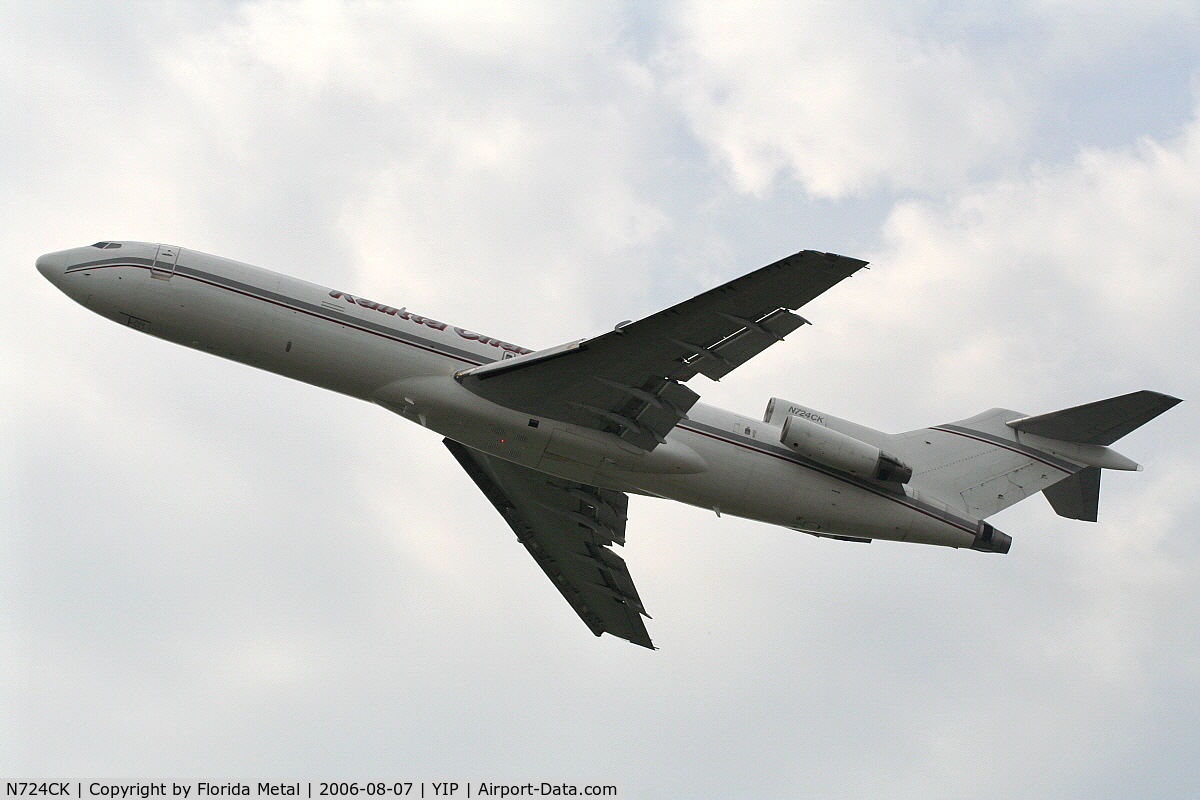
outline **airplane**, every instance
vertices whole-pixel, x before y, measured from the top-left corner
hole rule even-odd
[[[235,261],[170,245],[129,241],[105,241],[40,256],[35,266],[50,282],[82,306],[132,329],[373,403],[436,432],[589,629],[655,650],[644,621],[648,615],[623,558],[610,549],[625,542],[629,493],[659,497],[832,539],[866,543],[877,539],[1008,553],[1012,539],[984,520],[1039,491],[1061,517],[1096,521],[1102,469],[1141,470],[1109,445],[1181,401],[1157,392],[1139,391],[1037,416],[996,408],[962,420],[897,434],[883,433],[786,399],[771,398],[761,420],[703,404],[686,383],[698,374],[717,380],[808,322],[793,312],[866,266],[866,261],[829,253],[804,250],[638,321],[623,322],[601,335],[535,351],[417,313]]]

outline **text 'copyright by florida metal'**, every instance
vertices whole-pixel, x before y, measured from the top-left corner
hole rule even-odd
[[[196,800],[203,798],[250,797],[346,798],[354,797],[469,798],[563,797],[619,797],[618,788],[613,785],[536,782],[514,783],[479,781],[452,781],[294,782],[212,783],[203,781],[192,783],[145,782],[127,783],[66,781],[62,782],[5,782],[5,797],[80,798],[111,800],[145,800],[170,797],[179,800]]]

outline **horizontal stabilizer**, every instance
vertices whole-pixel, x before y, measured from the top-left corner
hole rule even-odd
[[[1109,445],[1182,401],[1177,398],[1151,391],[1144,390],[1053,412],[1008,421],[1007,425],[1017,430],[1052,439],[1094,445]]]
[[[1100,490],[1101,469],[1097,467],[1088,467],[1042,491],[1058,515],[1072,519],[1094,522],[1098,520],[1098,505]]]

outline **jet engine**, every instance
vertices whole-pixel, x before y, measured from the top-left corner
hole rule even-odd
[[[784,445],[804,456],[827,466],[858,476],[887,482],[906,483],[912,478],[912,469],[898,459],[865,442],[795,415],[789,415],[782,426],[781,441]]]

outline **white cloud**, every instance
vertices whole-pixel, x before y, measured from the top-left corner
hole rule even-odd
[[[662,53],[672,88],[697,136],[729,170],[733,184],[743,191],[761,193],[779,176],[796,178],[813,195],[837,198],[873,189],[939,189],[960,180],[977,168],[1020,152],[1028,126],[1026,103],[1011,65],[981,61],[973,56],[966,40],[943,41],[920,32],[919,6],[906,14],[893,4],[787,3],[758,4],[751,10],[737,4],[683,4],[672,15],[673,39]]]
[[[263,219],[296,227],[296,238],[328,237],[324,245],[350,263],[361,291],[412,307],[434,310],[474,305],[481,314],[454,321],[515,341],[558,324],[578,326],[578,312],[568,311],[566,297],[596,295],[669,226],[664,211],[641,191],[642,175],[656,169],[646,142],[655,124],[649,74],[622,48],[619,17],[606,10],[484,4],[449,11],[420,4],[396,7],[367,4],[265,2],[245,5],[223,23],[189,34],[158,53],[165,72],[180,91],[181,117],[204,120],[204,142],[219,169],[217,183],[203,189],[209,209],[220,194],[243,202],[249,239]],[[638,278],[633,273],[616,284],[638,292]],[[502,287],[509,299],[503,307],[493,303],[494,291]],[[513,327],[511,319],[537,322]],[[328,283],[329,274],[307,276]]]
[[[1194,309],[1176,298],[1200,296],[1200,121],[1193,121],[1179,138],[1166,142],[1145,140],[1126,150],[1085,150],[1070,164],[1035,169],[1030,175],[976,186],[942,203],[908,201],[896,206],[885,228],[887,240],[878,260],[886,266],[885,289],[877,301],[890,309],[888,320],[920,335],[931,302],[952,297],[938,320],[955,319],[954,343],[937,351],[941,364],[930,378],[944,388],[993,376],[1022,374],[1041,385],[1098,381],[1107,386],[1129,385],[1152,375],[1168,376],[1172,384],[1159,389],[1181,393],[1195,385],[1187,364],[1200,354]]]
[[[836,199],[877,192],[938,193],[986,176],[1009,174],[1033,153],[1063,154],[1062,131],[1085,138],[1101,131],[1145,133],[1112,115],[1151,116],[1145,123],[1161,127],[1160,110],[1172,100],[1162,89],[1179,85],[1175,77],[1163,80],[1164,67],[1193,59],[1200,14],[1190,2],[1080,4],[1068,2],[1028,2],[998,10],[986,5],[864,2],[851,4],[811,0],[757,4],[752,10],[735,3],[682,3],[672,6],[656,63],[665,76],[668,96],[678,103],[693,132],[737,190],[758,194],[795,179],[811,195]],[[1144,82],[1135,92],[1127,80]]]

